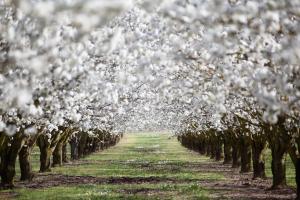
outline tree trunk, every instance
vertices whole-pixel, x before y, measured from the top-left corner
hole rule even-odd
[[[77,160],[79,158],[78,153],[78,143],[77,138],[72,138],[69,143],[70,143],[71,151],[71,159],[73,160]]]
[[[52,152],[51,149],[46,146],[42,146],[44,147],[40,147],[40,172],[50,172],[51,170],[51,156]]]
[[[216,153],[216,147],[214,142],[211,142],[210,155],[210,159],[215,159]]]
[[[273,177],[273,182],[272,189],[276,189],[281,187],[285,187],[286,185],[286,168],[285,164],[286,154],[284,150],[279,147],[281,145],[274,145],[277,147],[271,148],[272,154],[272,162],[271,166]]]
[[[209,141],[206,146],[206,156],[209,157],[211,152],[211,145]]]
[[[200,153],[201,155],[205,155],[206,153],[206,145],[204,140],[202,138],[201,144]]]
[[[52,167],[55,167],[62,166],[62,149],[63,145],[62,143],[58,143],[55,148],[53,152],[53,158]]]
[[[8,137],[2,132],[0,132],[0,155],[1,153],[4,149],[6,144],[6,142],[8,139]]]
[[[215,160],[218,161],[222,160],[222,146],[217,145],[216,148]]]
[[[38,172],[49,172],[51,171],[50,166],[51,160],[51,156],[52,152],[50,148],[50,142],[48,140],[47,136],[41,134],[37,141],[37,144],[40,150],[40,171]]]
[[[14,187],[15,166],[15,165],[18,154],[20,151],[25,142],[26,138],[22,132],[20,132],[15,134],[11,141],[7,141],[7,143],[5,143],[5,146],[1,153],[1,169],[0,167],[1,175],[1,183],[2,187],[6,188],[10,188]],[[10,146],[8,146],[8,142],[10,142]]]
[[[241,173],[246,173],[251,171],[251,146],[250,139],[246,136],[241,136],[240,140],[241,158]]]
[[[284,116],[280,116],[279,115],[277,124],[275,124],[271,126],[265,128],[265,132],[267,135],[268,140],[272,154],[272,161],[271,166],[273,178],[273,183],[271,189],[275,189],[279,188],[286,187],[286,165],[285,167],[286,154],[290,148],[291,146],[291,142],[292,138],[290,136],[287,132],[285,125],[286,117]]]
[[[51,136],[51,138],[48,138],[48,136],[43,134],[38,137],[37,142],[38,147],[39,145],[40,153],[40,172],[50,172],[51,170],[51,156],[56,147],[56,146],[59,142],[61,140],[62,132],[66,130],[64,127],[60,127],[59,130],[52,131]]]
[[[69,138],[73,132],[71,128],[67,128],[65,129],[64,129],[63,133],[60,134],[60,138],[56,145],[54,150],[53,153],[53,167],[60,166],[62,166],[63,162],[67,162],[66,148],[66,144],[67,144]]]
[[[296,165],[296,179],[297,191],[297,195],[296,200],[300,200],[300,186],[299,188],[300,184],[300,158],[297,158]]]
[[[297,195],[296,200],[300,200],[300,168],[300,157],[298,149],[300,149],[300,141],[298,137],[295,143],[289,148],[289,151],[288,151],[294,165],[296,174],[295,179],[297,187]]]
[[[27,180],[30,181],[33,179],[34,175],[32,171],[32,169],[30,161],[30,156],[31,148],[28,146],[23,146],[23,147],[19,153],[19,160],[21,176],[20,180],[23,181]]]
[[[16,152],[12,153],[5,152],[5,149],[3,153],[2,151],[1,160],[1,186],[5,188],[13,188],[14,186],[14,179],[13,181],[15,174],[15,165],[16,159],[18,154]]]
[[[87,133],[81,133],[78,146],[78,158],[82,158],[85,154],[85,150],[87,142],[87,137],[88,137]]]
[[[224,160],[223,164],[230,164],[232,161],[232,150],[231,146],[230,141],[228,138],[224,138]]]
[[[215,160],[218,161],[222,160],[223,157],[222,152],[223,154],[222,150],[222,147],[223,143],[221,138],[220,133],[217,134],[219,134],[216,139],[215,146]]]
[[[237,142],[234,142],[232,145],[232,168],[236,168],[240,167],[241,163],[241,160],[239,148]]]
[[[67,144],[66,142],[63,146],[62,151],[62,159],[63,163],[68,163],[69,161],[68,162],[67,151]]]
[[[266,178],[265,169],[265,165],[264,152],[266,144],[264,141],[260,141],[255,139],[252,142],[252,153],[253,171],[253,179],[260,178],[264,179]]]
[[[36,141],[40,134],[40,131],[33,136],[30,136],[27,140],[25,144],[19,153],[19,160],[21,176],[20,180],[23,181],[27,180],[30,181],[33,179],[34,175],[34,174],[32,171],[32,169],[30,161],[30,155],[33,148],[36,142]]]

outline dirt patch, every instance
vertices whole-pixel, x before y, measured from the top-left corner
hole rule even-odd
[[[142,194],[143,195],[148,195],[161,193],[162,191],[158,189],[142,188],[138,188],[140,189],[127,189],[119,190],[119,192],[132,195]]]
[[[59,174],[49,174],[47,175],[38,175],[33,182],[17,182],[16,187],[34,188],[38,189],[66,185],[71,186],[86,184],[138,184],[147,183],[151,184],[160,183],[182,183],[191,182],[194,180],[179,180],[171,178],[157,177],[156,176],[150,177],[111,177],[105,178],[89,176],[71,176]]]
[[[233,169],[228,166],[227,167],[229,171],[226,173],[224,173],[226,180],[224,181],[203,181],[200,185],[205,188],[212,190],[213,192],[212,198],[221,199],[226,198],[230,199],[234,199],[241,200],[239,199],[256,200],[288,200],[296,198],[295,189],[290,187],[274,190],[269,189],[272,184],[272,178],[264,179],[260,179],[252,180],[252,173],[245,173],[241,174],[238,169]],[[223,168],[225,166],[220,163],[214,163],[215,167]]]
[[[163,172],[161,171],[170,172],[186,172],[205,173],[222,173],[231,172],[230,168],[227,167],[223,165],[224,166],[216,166],[216,163],[195,163],[189,162],[191,163],[183,163],[185,164],[179,163],[181,164],[175,163],[163,163],[165,164],[157,163],[150,163],[144,164],[130,163],[129,165],[139,168],[142,168],[149,171],[158,172]]]
[[[154,147],[137,147],[132,150],[133,151],[140,153],[153,153],[157,151],[158,151],[158,149]]]
[[[7,200],[14,199],[18,194],[14,192],[1,192],[0,195],[0,199],[3,200]]]

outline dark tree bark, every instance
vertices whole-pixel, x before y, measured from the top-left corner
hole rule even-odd
[[[52,135],[50,140],[47,136],[48,135],[43,134],[39,136],[37,140],[37,144],[40,150],[40,172],[50,172],[51,170],[51,156],[56,146],[60,139],[60,135],[61,133],[59,130],[51,133]]]
[[[218,146],[217,144],[216,148],[216,152],[215,159],[217,161],[221,161],[222,159],[222,146]]]
[[[295,179],[297,187],[297,195],[296,200],[300,200],[300,133],[300,129],[298,128],[297,128],[293,130],[294,133],[298,133],[298,137],[296,137],[294,142],[291,145],[288,151],[292,161],[294,165],[296,174]]]
[[[33,179],[34,175],[34,172],[33,174],[32,169],[30,161],[30,147],[26,146],[27,147],[23,147],[19,153],[19,159],[20,169],[21,175],[20,180],[23,181],[27,180],[30,181]]]
[[[56,145],[54,150],[53,153],[53,161],[52,165],[53,167],[62,166],[63,164],[63,148],[67,142],[69,138],[73,132],[71,128],[67,128],[60,134],[60,138]],[[66,157],[66,154],[65,155]]]
[[[273,183],[271,189],[275,189],[279,188],[286,187],[286,166],[285,162],[286,158],[286,154],[290,148],[291,146],[291,138],[288,133],[286,135],[287,131],[285,128],[285,120],[286,120],[285,116],[280,116],[279,115],[277,124],[276,124],[265,126],[265,130],[272,154],[272,161],[271,166],[273,177]]]
[[[276,145],[278,147],[275,147],[271,148],[272,154],[272,161],[271,166],[273,177],[273,182],[272,189],[276,189],[278,188],[285,187],[286,185],[286,164],[285,166],[286,155],[285,150],[281,149],[280,147]]]
[[[300,184],[300,158],[297,158],[296,165],[296,179],[297,191],[297,195],[296,200],[300,200],[300,186],[299,188]]]
[[[70,142],[71,152],[71,159],[73,160],[77,160],[79,158],[78,153],[78,145],[79,147],[78,142],[78,140],[77,136],[75,136],[71,138],[69,144]]]
[[[1,153],[4,149],[6,144],[6,142],[8,139],[8,137],[2,132],[0,132],[0,155]]]
[[[14,135],[11,139],[4,144],[6,146],[2,149],[1,156],[1,164],[0,168],[1,174],[1,186],[5,188],[10,188],[14,187],[15,166],[16,160],[19,152],[24,144],[27,137],[22,133],[24,132],[19,132]],[[9,147],[8,143],[9,141],[10,145]]]
[[[216,133],[218,134],[215,142],[215,160],[218,161],[222,160],[223,156],[222,147],[223,143],[221,137],[221,133]]]
[[[88,134],[86,133],[81,133],[80,135],[78,147],[78,157],[80,158],[84,157],[85,153],[85,150],[87,142]]]
[[[63,161],[62,150],[63,145],[62,143],[58,143],[55,148],[53,152],[52,167],[55,167],[62,166]]]
[[[32,169],[30,161],[30,155],[38,137],[39,137],[40,133],[39,131],[36,135],[32,136],[30,136],[23,147],[19,153],[19,160],[21,176],[20,179],[22,181],[30,181],[33,179],[34,175],[34,174],[32,171]]]
[[[51,149],[46,147],[47,146],[39,146],[40,150],[40,172],[50,172],[51,170],[51,157],[52,153]]]
[[[236,168],[240,167],[241,163],[241,158],[240,153],[239,146],[237,142],[238,141],[234,142],[233,141],[232,148],[232,168]]]
[[[230,139],[226,134],[224,137],[224,160],[223,164],[228,164],[232,163],[232,149]]]
[[[252,137],[254,138],[252,142],[252,154],[253,172],[253,179],[260,178],[265,179],[266,177],[265,168],[265,164],[264,153],[266,145],[266,141],[262,138],[258,138],[263,136],[256,136]]]
[[[2,153],[1,158],[1,186],[5,188],[13,188],[14,186],[14,179],[13,181],[15,174],[15,165],[16,159],[18,154],[16,152],[12,153],[9,153],[4,150]]]
[[[206,149],[206,156],[209,157],[210,157],[211,150],[211,146],[210,142],[207,142]]]
[[[216,155],[216,147],[214,141],[211,141],[210,155],[210,159],[215,159]]]
[[[240,138],[240,142],[241,160],[241,173],[246,173],[251,171],[251,141],[249,137],[247,136],[241,136]]]
[[[66,142],[63,146],[62,151],[62,159],[63,163],[68,163],[69,162],[67,154],[67,144]]]
[[[201,146],[199,151],[201,155],[205,155],[206,153],[206,144],[203,138],[201,140]]]

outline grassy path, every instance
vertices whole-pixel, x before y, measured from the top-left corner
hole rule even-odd
[[[228,197],[238,199],[268,199],[276,196],[281,199],[289,199],[293,195],[290,190],[278,191],[278,193],[264,191],[270,181],[258,182],[249,181],[250,174],[241,176],[237,171],[233,170],[229,167],[210,160],[186,149],[177,142],[176,138],[170,138],[169,134],[164,134],[147,133],[147,134],[127,134],[118,145],[102,152],[96,153],[81,160],[62,167],[56,168],[50,173],[38,175],[32,183],[19,183],[20,188],[10,191],[0,192],[0,199],[8,198],[19,199],[134,199],[224,199]],[[32,162],[37,162],[35,156]],[[38,165],[34,165],[35,170]]]

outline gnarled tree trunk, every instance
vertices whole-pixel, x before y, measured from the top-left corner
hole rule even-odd
[[[206,153],[206,144],[203,138],[201,138],[201,145],[199,151],[201,155],[205,155]]]
[[[85,153],[85,150],[87,142],[88,135],[87,133],[83,133],[83,131],[80,135],[78,147],[78,157],[80,158],[84,157]]]
[[[63,166],[62,165],[62,149],[63,145],[62,143],[58,143],[55,148],[53,152],[52,168],[53,167]]]
[[[52,152],[50,148],[48,148],[48,146],[44,144],[41,145],[41,143],[39,144],[40,152],[40,172],[50,172],[51,170],[51,156]]]
[[[224,142],[224,160],[223,164],[230,164],[232,161],[232,148],[231,144],[230,139],[227,135],[225,135],[223,140]]]
[[[28,180],[29,181],[33,180],[34,174],[32,171],[32,169],[30,161],[30,155],[38,137],[39,137],[39,133],[29,137],[25,144],[19,153],[19,160],[21,176],[20,179],[22,181]]]
[[[62,151],[62,159],[63,163],[68,163],[69,162],[67,154],[67,144],[66,142],[63,146]]]
[[[241,173],[246,173],[251,171],[251,141],[249,137],[244,135],[241,135],[240,138],[240,142],[241,160]]]
[[[240,153],[239,146],[237,141],[233,141],[232,146],[232,168],[236,168],[240,167],[241,163],[241,158]]]
[[[286,166],[285,162],[286,158],[286,154],[288,151],[291,145],[291,139],[289,135],[288,135],[284,125],[285,121],[286,118],[284,116],[280,116],[279,115],[277,124],[266,126],[265,131],[267,135],[268,140],[272,154],[272,161],[271,166],[273,177],[273,183],[271,188],[274,189],[280,188],[282,187],[286,187]]]
[[[296,178],[295,176],[296,180],[297,190],[297,195],[296,200],[300,200],[300,158],[297,158],[296,164],[295,169],[296,167]]]
[[[251,143],[252,149],[252,154],[253,172],[253,179],[260,178],[266,178],[265,169],[265,164],[264,153],[266,146],[266,142],[264,138],[261,138],[264,136],[253,136],[252,145]]]
[[[53,153],[53,162],[52,166],[54,167],[58,166],[62,166],[63,162],[63,148],[67,142],[72,133],[73,132],[71,128],[67,128],[60,134],[60,138],[56,145],[54,150]]]
[[[215,159],[216,161],[220,161],[223,157],[222,147],[223,143],[221,137],[220,133],[221,135],[221,133],[218,132],[217,134],[218,134],[216,138],[215,145]]]
[[[74,136],[70,139],[69,144],[70,142],[71,154],[71,159],[73,160],[77,160],[79,158],[78,151],[79,142],[77,136]]]
[[[298,133],[298,137],[295,138],[295,142],[291,145],[288,151],[294,165],[296,174],[295,179],[297,187],[297,195],[296,200],[300,200],[300,133],[300,129],[298,128],[292,131],[294,131],[294,133]]]
[[[26,146],[27,147],[23,147],[19,153],[19,159],[20,169],[21,175],[20,180],[23,181],[27,180],[30,181],[33,179],[34,175],[32,172],[32,169],[30,161],[30,147]]]
[[[56,146],[60,139],[61,131],[57,130],[59,131],[53,131],[51,134],[51,138],[48,138],[48,136],[44,134],[40,135],[37,140],[37,144],[40,150],[40,172],[50,172],[51,170],[51,156]],[[62,127],[61,129],[63,129]]]
[[[274,189],[286,186],[286,163],[285,165],[286,155],[285,150],[282,149],[276,145],[278,147],[275,147],[271,148],[272,154],[272,161],[271,166],[273,177],[273,183],[272,188]]]
[[[216,157],[216,146],[214,142],[215,141],[211,141],[211,145],[210,152],[211,150],[210,155],[210,159],[215,159]]]
[[[24,132],[18,132],[12,137],[4,143],[4,146],[1,153],[1,164],[0,168],[1,174],[0,172],[1,178],[1,183],[2,187],[7,188],[11,188],[14,186],[15,166],[16,161],[18,154],[19,153],[27,138],[23,133]]]

